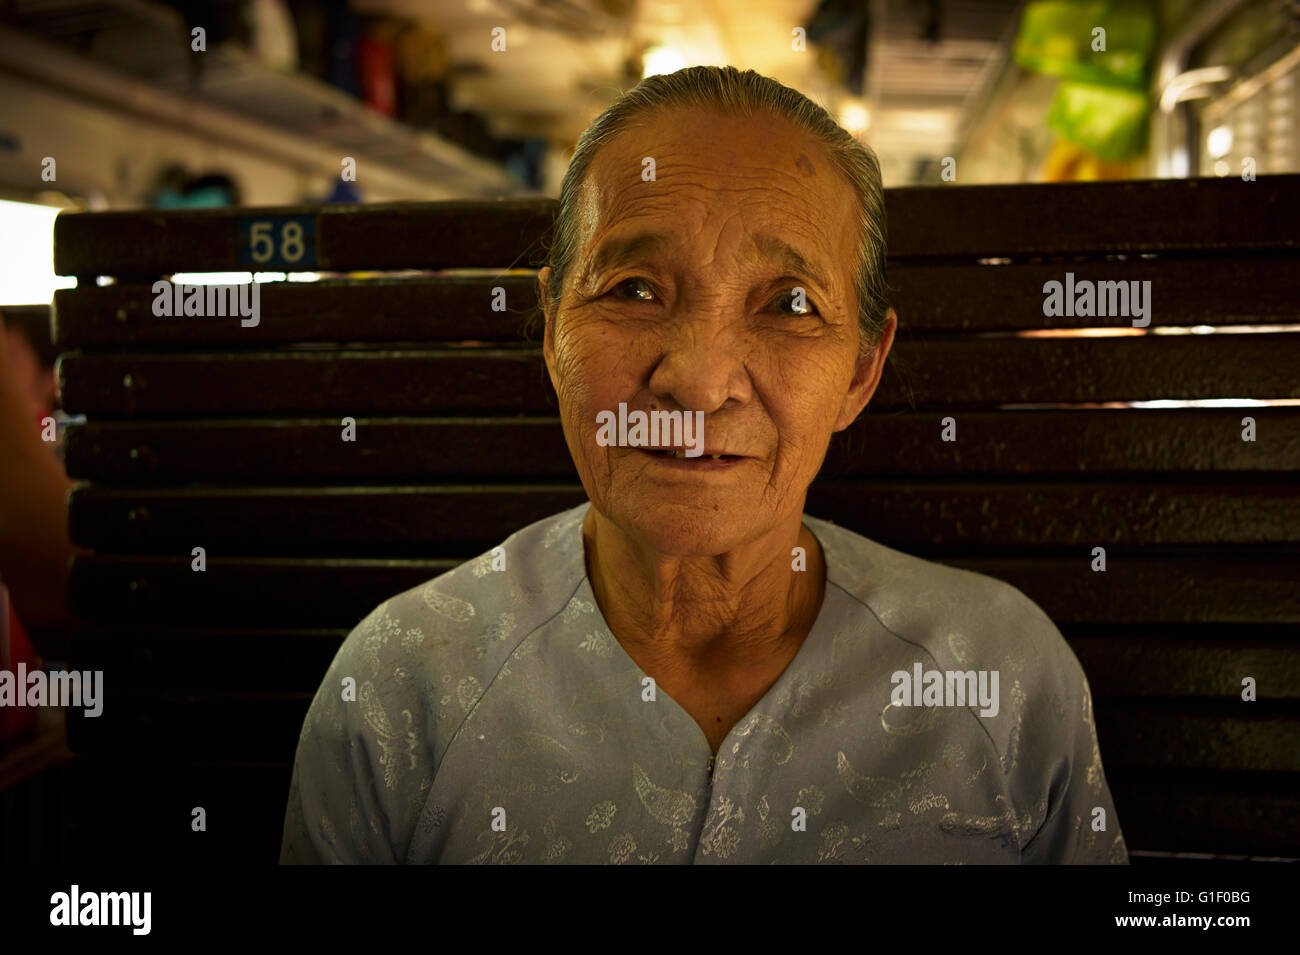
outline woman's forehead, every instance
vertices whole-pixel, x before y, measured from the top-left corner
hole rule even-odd
[[[713,235],[740,226],[749,245],[755,234],[783,233],[832,257],[855,256],[857,236],[857,200],[845,177],[832,167],[825,150],[813,137],[777,117],[757,116],[707,120],[686,111],[641,121],[610,140],[594,157],[578,205],[585,250],[589,251],[612,232],[671,225],[677,233]]]
[[[764,112],[744,117],[695,109],[660,112],[634,121],[603,145],[593,158],[589,179],[593,179],[614,198],[621,198],[629,192],[642,196],[654,191],[639,188],[640,184],[680,185],[698,183],[726,192],[765,187],[788,190],[796,197],[848,188],[846,180],[833,169],[825,148],[810,134],[781,117]]]

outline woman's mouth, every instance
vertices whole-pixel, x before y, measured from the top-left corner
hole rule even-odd
[[[684,451],[671,449],[637,448],[638,451],[662,463],[672,466],[710,469],[731,466],[743,459],[743,456],[720,453],[704,453],[697,456],[688,456]]]

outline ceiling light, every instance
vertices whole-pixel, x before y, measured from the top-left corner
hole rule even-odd
[[[1221,125],[1211,130],[1207,137],[1207,151],[1212,158],[1221,158],[1230,152],[1233,141],[1233,134],[1230,127]]]
[[[643,78],[655,75],[672,73],[684,68],[688,65],[684,56],[676,47],[665,45],[651,47],[644,52],[643,59]]]
[[[840,125],[853,135],[858,135],[866,131],[870,124],[870,112],[862,103],[855,101],[849,101],[841,107],[839,115]]]

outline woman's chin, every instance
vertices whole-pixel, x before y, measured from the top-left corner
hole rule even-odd
[[[711,557],[730,551],[752,536],[752,524],[756,515],[752,509],[740,506],[718,507],[698,503],[670,502],[638,508],[618,507],[613,510],[614,522],[627,534],[665,556],[686,557]]]

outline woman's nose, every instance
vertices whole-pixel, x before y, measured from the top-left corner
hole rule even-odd
[[[710,316],[692,316],[675,321],[664,331],[662,353],[651,376],[649,388],[657,397],[670,398],[684,410],[710,413],[720,409],[731,400],[745,401],[749,393],[749,383],[745,368],[748,343],[741,331]]]

